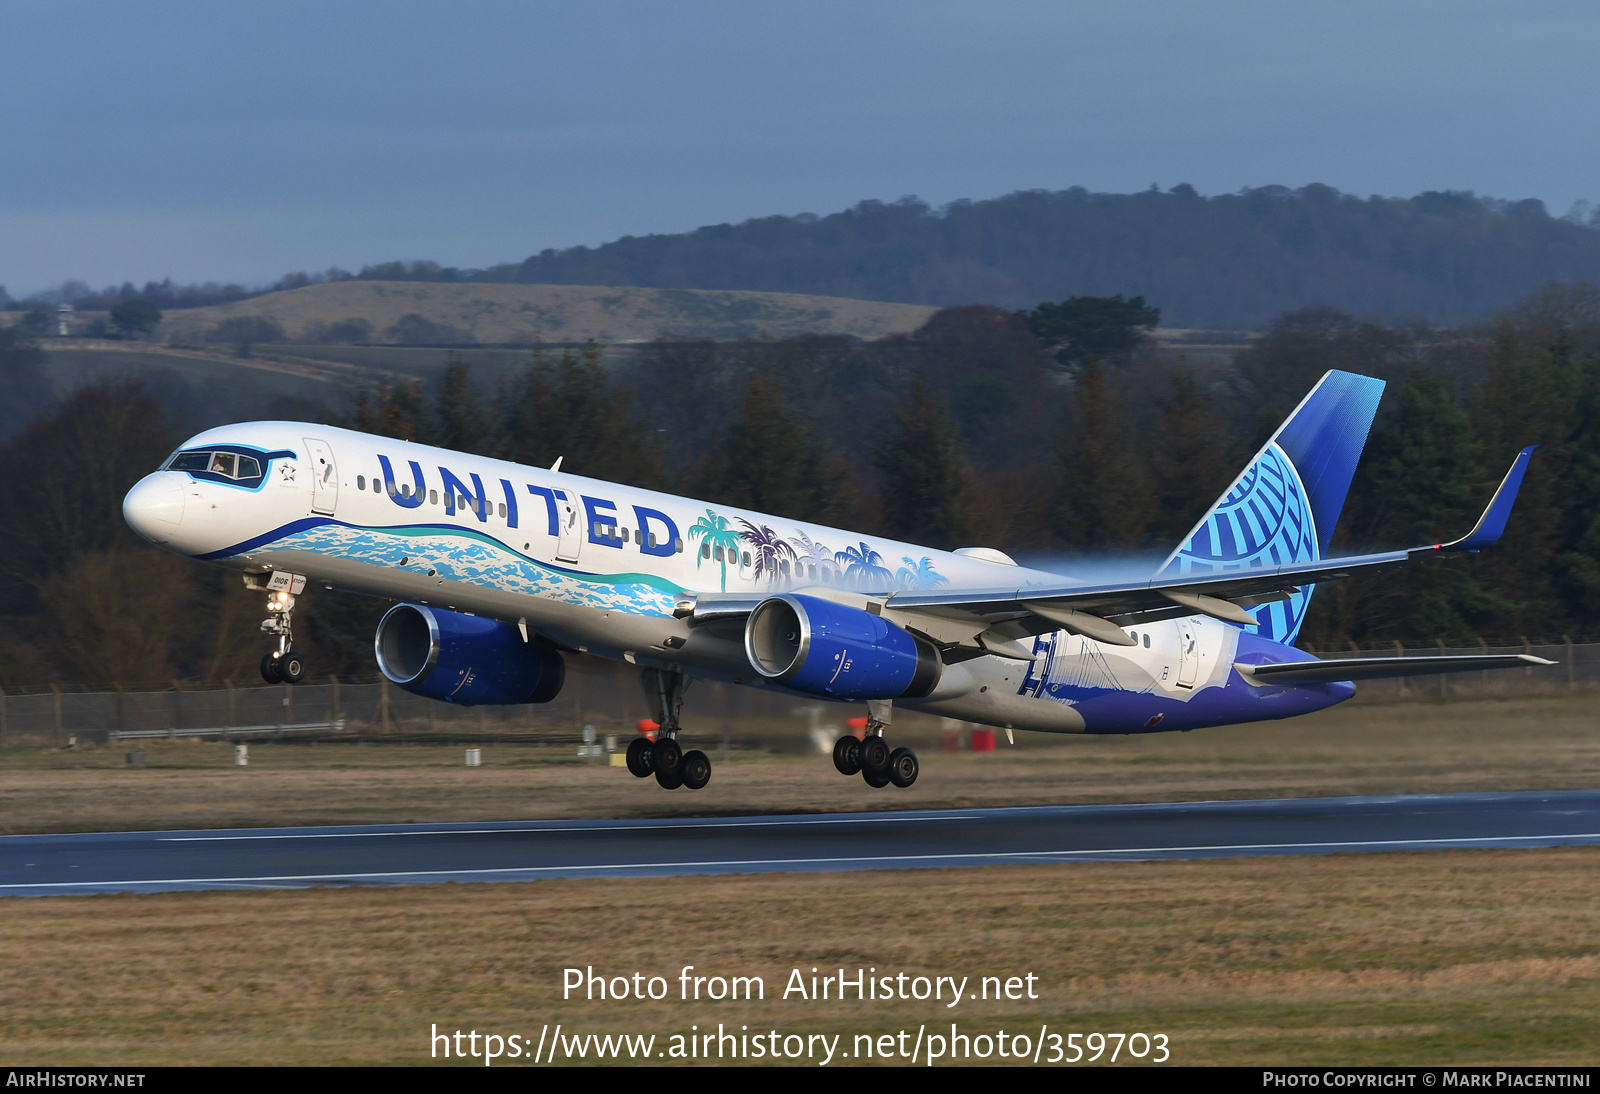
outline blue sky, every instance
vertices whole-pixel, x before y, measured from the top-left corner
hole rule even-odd
[[[831,212],[864,199],[917,195],[935,204],[1040,187],[1124,191],[1189,182],[1205,193],[1319,181],[1359,195],[1457,188],[1505,198],[1541,197],[1559,215],[1578,199],[1600,200],[1599,5],[1587,3],[1182,3],[888,2],[288,3],[0,3],[0,280],[14,295],[77,277],[94,284],[147,279],[269,281],[288,271],[421,257],[466,267],[518,260],[538,250],[776,213]]]

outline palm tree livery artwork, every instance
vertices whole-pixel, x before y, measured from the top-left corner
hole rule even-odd
[[[844,565],[846,577],[856,587],[865,591],[890,588],[893,584],[893,574],[882,565],[882,556],[862,541],[858,547],[850,547],[836,553],[836,559]]]
[[[936,573],[931,559],[925,555],[919,560],[902,555],[903,566],[895,573],[886,568],[883,557],[865,542],[836,552],[810,538],[804,530],[796,529],[796,536],[786,540],[768,526],[758,525],[742,517],[736,518],[744,530],[736,531],[728,519],[709,509],[687,529],[687,537],[703,544],[696,554],[696,569],[708,558],[719,564],[721,591],[727,592],[726,573],[730,559],[738,570],[742,544],[751,547],[751,577],[771,584],[787,578],[791,567],[797,583],[820,579],[829,584],[835,579],[828,575],[839,574],[843,583],[860,590],[881,592],[935,588],[949,583],[945,577]]]
[[[726,554],[732,551],[737,559],[739,536],[731,529],[727,519],[708,508],[705,516],[698,519],[688,530],[687,535],[692,539],[703,537],[704,543],[712,547],[721,571],[721,591],[726,593]],[[705,556],[704,552],[698,552],[696,569]]]
[[[924,555],[918,562],[907,556],[902,556],[902,560],[906,565],[900,568],[895,575],[896,582],[903,590],[931,589],[947,584],[949,579],[935,573],[931,559]]]

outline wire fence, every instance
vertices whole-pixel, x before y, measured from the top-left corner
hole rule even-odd
[[[652,714],[654,705],[647,701],[634,667],[597,662],[570,663],[565,687],[551,704],[464,708],[415,696],[381,680],[324,678],[295,685],[134,690],[0,692],[0,747],[61,747],[75,742],[94,743],[205,736],[228,740],[347,739],[411,742],[481,739],[557,743],[578,742],[586,725],[614,732]],[[1325,660],[1387,652],[1405,656],[1494,653],[1530,653],[1560,664],[1359,682],[1357,696],[1370,701],[1548,695],[1600,689],[1600,643],[1567,642],[1506,647],[1433,647],[1322,653]],[[816,721],[828,710],[834,723],[861,710],[777,690],[693,681],[684,708],[696,725],[727,734],[754,720]]]

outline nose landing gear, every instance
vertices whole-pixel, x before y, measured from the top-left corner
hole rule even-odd
[[[292,615],[297,595],[304,591],[306,576],[276,572],[268,575],[245,574],[246,587],[268,591],[267,618],[260,623],[260,630],[278,637],[278,649],[263,656],[260,665],[261,676],[268,684],[281,683],[297,684],[303,679],[306,671],[303,658],[292,652]]]
[[[658,730],[654,741],[642,736],[631,741],[626,752],[628,770],[636,777],[644,778],[653,774],[661,787],[671,790],[681,786],[695,791],[708,785],[711,775],[711,762],[704,752],[697,750],[684,752],[676,738],[680,730],[679,715],[688,680],[681,671],[650,668],[643,671],[641,681],[647,697],[656,705]]]
[[[903,747],[891,750],[883,734],[890,721],[891,707],[888,701],[868,701],[869,715],[865,737],[860,739],[848,734],[839,738],[833,747],[833,763],[842,775],[851,776],[859,773],[868,786],[881,788],[891,783],[901,788],[908,788],[915,782],[919,773],[919,765],[916,755],[911,749]]]

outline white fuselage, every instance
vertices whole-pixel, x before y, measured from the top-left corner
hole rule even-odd
[[[738,630],[692,625],[673,611],[686,595],[755,597],[798,591],[860,607],[874,600],[892,620],[896,592],[1060,586],[1060,575],[513,463],[303,422],[256,422],[211,429],[187,441],[180,451],[253,452],[265,475],[258,481],[164,469],[145,478],[129,493],[124,512],[137,532],[174,551],[245,572],[284,571],[306,575],[313,584],[519,623],[565,648],[647,667],[675,667],[696,676],[771,687],[751,667]],[[1136,645],[1115,647],[1062,631],[1015,643],[1008,656],[982,655],[948,665],[932,695],[907,705],[975,722],[1058,732],[1083,732],[1082,704],[1098,697],[1149,699],[1164,709],[1228,685],[1239,629],[1194,616],[1133,629]],[[1091,725],[1090,729],[1121,732],[1155,727],[1137,711],[1123,715],[1129,726]]]

